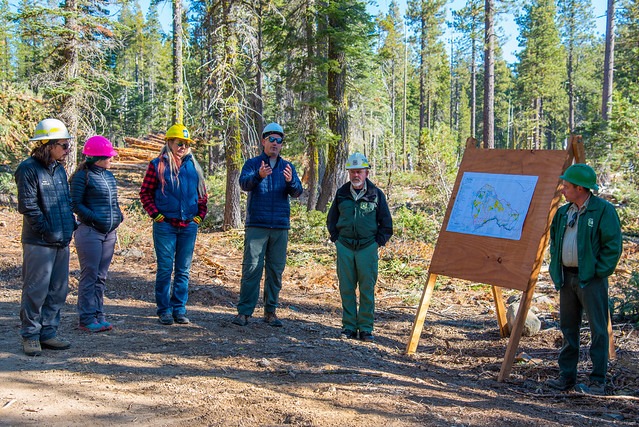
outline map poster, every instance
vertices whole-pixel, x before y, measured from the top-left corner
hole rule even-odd
[[[538,176],[468,172],[464,172],[460,184],[449,219],[446,231],[482,236],[516,240],[521,239],[523,225],[526,218],[537,182]]]

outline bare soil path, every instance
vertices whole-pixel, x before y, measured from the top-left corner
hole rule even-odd
[[[293,245],[289,248],[296,262],[287,267],[280,314],[285,327],[273,328],[262,322],[260,306],[247,328],[230,324],[238,294],[242,236],[237,232],[203,232],[198,238],[190,288],[188,312],[191,325],[161,326],[156,319],[153,292],[155,266],[149,222],[130,217],[120,228],[120,242],[111,269],[105,303],[108,316],[116,328],[108,333],[90,334],[77,329],[76,305],[78,268],[77,256],[72,252],[70,290],[59,333],[73,342],[72,349],[57,352],[46,350],[41,357],[26,357],[21,350],[19,311],[21,284],[20,214],[9,204],[0,207],[0,425],[71,426],[75,425],[274,426],[560,426],[639,425],[639,333],[629,325],[616,325],[617,360],[611,363],[611,395],[602,398],[554,392],[542,386],[545,379],[557,375],[556,361],[561,335],[553,318],[557,295],[543,277],[537,289],[544,302],[535,304],[543,321],[543,331],[535,337],[523,337],[519,348],[533,360],[516,365],[509,380],[499,384],[496,380],[508,340],[500,338],[489,287],[444,280],[433,299],[417,354],[409,357],[404,352],[415,312],[414,300],[422,293],[406,285],[400,278],[382,277],[377,291],[376,344],[340,339],[340,302],[333,268],[317,259],[332,256],[332,246],[322,241],[313,247]],[[587,361],[580,364],[580,373],[585,377]]]

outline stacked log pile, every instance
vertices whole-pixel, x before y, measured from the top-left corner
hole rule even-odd
[[[145,163],[157,157],[164,144],[164,133],[156,133],[154,134],[149,134],[142,138],[124,137],[125,147],[116,147],[118,154],[116,161],[117,163],[130,164],[134,164]]]

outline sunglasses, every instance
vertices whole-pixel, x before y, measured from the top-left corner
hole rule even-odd
[[[179,147],[189,147],[189,142],[182,140],[178,139],[174,139],[172,142]]]
[[[268,138],[269,142],[276,142],[278,144],[282,144],[283,142],[283,138],[279,137],[269,136]]]
[[[68,150],[70,146],[68,143],[56,143],[54,144],[63,148],[63,150]]]
[[[578,217],[578,212],[574,212],[572,216],[572,217],[568,223],[568,227],[572,228],[576,224]]]

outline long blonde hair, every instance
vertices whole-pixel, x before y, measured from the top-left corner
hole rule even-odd
[[[158,165],[158,176],[161,186],[161,190],[164,195],[165,181],[164,173],[166,165],[162,160],[163,158],[167,159],[169,167],[171,180],[172,183],[177,182],[178,188],[181,182],[177,179],[180,165],[176,160],[176,158],[169,146],[169,141],[167,140],[164,147],[163,147],[158,156],[159,160]],[[183,158],[190,154],[198,177],[198,194],[200,197],[206,194],[205,181],[203,171],[199,163],[194,156],[190,147],[189,147],[183,157]]]

